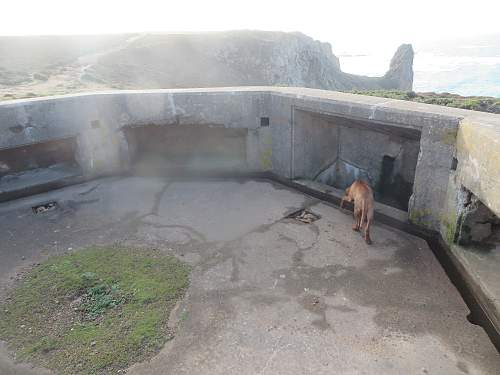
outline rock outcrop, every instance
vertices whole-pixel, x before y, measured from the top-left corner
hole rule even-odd
[[[389,86],[386,88],[396,87],[400,89],[409,91],[412,90],[413,75],[413,71],[412,67],[413,63],[414,52],[411,44],[402,44],[397,50],[390,63],[390,70],[385,74],[384,78]]]
[[[177,88],[198,87],[260,85],[299,86],[332,90],[371,89],[411,89],[413,80],[412,64],[413,60],[413,52],[410,45],[401,46],[392,60],[390,69],[384,77],[376,78],[359,76],[343,73],[340,68],[339,60],[332,52],[330,44],[317,41],[301,33],[268,32],[256,31],[236,31],[204,34],[184,34],[150,35],[138,39],[128,47],[103,56],[88,72],[99,79],[113,85],[130,88],[147,87],[173,87]]]

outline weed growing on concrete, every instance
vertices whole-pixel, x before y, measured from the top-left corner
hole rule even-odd
[[[189,267],[175,258],[152,251],[118,247],[95,247],[51,258],[33,269],[12,292],[8,300],[0,309],[0,338],[8,342],[10,349],[15,351],[17,359],[25,360],[53,369],[62,374],[113,374],[135,362],[150,358],[174,335],[167,323],[170,312],[178,300],[182,298],[189,282]]]

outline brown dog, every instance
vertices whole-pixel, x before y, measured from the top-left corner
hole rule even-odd
[[[358,231],[362,228],[364,223],[367,222],[364,231],[364,238],[367,244],[371,244],[372,242],[370,236],[370,227],[373,221],[374,209],[374,203],[373,192],[370,186],[365,182],[361,180],[355,180],[351,186],[346,189],[345,194],[340,203],[340,208],[342,208],[344,201],[353,202],[354,200],[354,215],[355,221],[352,228],[353,230]]]

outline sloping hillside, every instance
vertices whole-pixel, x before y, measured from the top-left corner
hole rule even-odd
[[[260,85],[300,86],[334,90],[375,89],[392,89],[411,90],[413,76],[412,66],[413,52],[411,45],[402,45],[397,51],[385,76],[376,78],[352,75],[341,71],[338,59],[332,52],[330,44],[320,42],[300,33],[252,31],[231,31],[229,32],[166,34],[146,34],[103,36],[57,37],[18,37],[0,38],[0,99],[46,95],[114,88],[140,89],[153,88],[171,88]]]

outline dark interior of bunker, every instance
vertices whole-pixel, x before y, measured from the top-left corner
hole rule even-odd
[[[375,200],[402,210],[408,210],[408,202],[412,194],[416,167],[420,146],[420,131],[410,128],[367,121],[355,120],[341,117],[295,110],[294,148],[301,149],[296,155],[308,155],[308,158],[294,158],[295,178],[305,178],[323,183],[338,189],[345,189],[356,179],[365,180],[374,188]]]
[[[455,233],[454,242],[464,246],[473,246],[490,250],[500,245],[500,218],[495,215],[486,205],[469,190],[462,186],[458,196],[459,200],[459,213],[457,225],[457,229]]]
[[[76,138],[70,137],[71,138],[58,139],[5,149],[0,150],[0,178],[2,185],[0,197],[0,201],[7,199],[10,192],[14,192],[20,189],[29,189],[30,185],[48,183],[62,179],[81,175],[81,169],[76,159],[77,145]],[[9,198],[15,198],[15,194]]]

